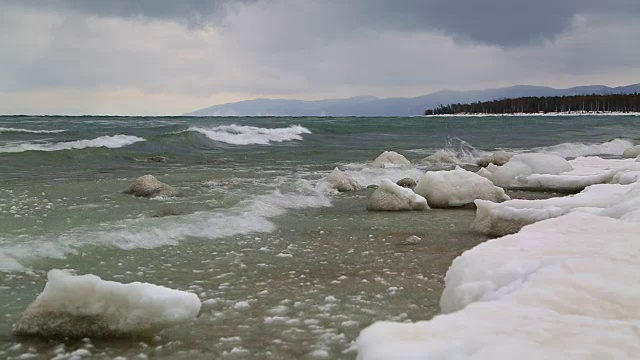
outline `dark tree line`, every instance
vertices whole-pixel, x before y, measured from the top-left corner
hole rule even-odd
[[[424,115],[465,114],[495,114],[528,113],[571,112],[640,112],[640,93],[633,94],[591,95],[545,97],[525,97],[496,100],[484,102],[477,102],[466,104],[459,104],[441,105],[434,109],[425,110]]]

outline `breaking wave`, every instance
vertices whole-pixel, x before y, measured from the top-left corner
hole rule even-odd
[[[51,134],[64,132],[67,131],[63,129],[57,130],[34,130],[18,128],[14,128],[0,127],[0,133],[22,133],[43,134]]]
[[[226,237],[256,233],[271,233],[278,227],[270,220],[293,210],[328,207],[332,206],[330,194],[303,179],[289,184],[290,190],[283,186],[261,195],[257,195],[240,202],[231,208],[223,208],[212,211],[202,211],[185,215],[160,218],[142,218],[125,220],[103,224],[103,229],[97,231],[90,227],[82,227],[68,230],[55,236],[48,235],[25,240],[16,244],[7,237],[0,236],[0,272],[24,271],[25,267],[24,262],[39,258],[64,258],[68,254],[78,253],[78,248],[87,245],[109,246],[125,250],[155,248],[168,245],[175,245],[189,238],[217,239]]]
[[[130,145],[137,142],[146,141],[145,139],[135,136],[123,135],[119,134],[112,136],[103,136],[89,140],[81,140],[64,142],[48,143],[38,143],[30,142],[6,145],[7,146],[0,147],[0,153],[17,153],[29,151],[41,151],[50,152],[54,151],[79,149],[105,147],[110,148],[119,148]]]
[[[200,133],[212,140],[234,145],[246,145],[257,144],[266,145],[272,142],[281,142],[297,140],[302,140],[302,134],[312,134],[309,130],[301,126],[297,125],[285,128],[264,128],[248,126],[241,126],[233,124],[234,125],[227,125],[211,128],[207,128],[192,126],[186,130]]]

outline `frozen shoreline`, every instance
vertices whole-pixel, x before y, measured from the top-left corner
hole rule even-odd
[[[435,115],[423,115],[423,117],[433,118],[444,117],[548,117],[571,116],[640,116],[640,113],[636,112],[603,112],[574,111],[570,112],[560,112],[538,113],[512,113],[498,114],[476,113],[445,114]]]
[[[534,174],[526,177],[525,182],[538,183],[541,177],[549,178],[539,185],[546,190],[563,189],[567,183],[587,185],[585,179],[594,182],[578,194],[542,200],[512,200],[499,203],[476,199],[477,211],[476,222],[481,221],[493,235],[508,235],[489,240],[465,252],[454,261],[447,272],[444,291],[440,300],[441,314],[428,321],[406,323],[379,321],[361,331],[358,341],[358,360],[396,359],[473,359],[477,358],[510,359],[517,357],[528,359],[584,359],[596,354],[612,356],[618,359],[634,359],[640,348],[640,336],[636,330],[640,322],[640,294],[636,290],[640,281],[637,275],[639,255],[637,234],[640,230],[640,161],[632,159],[605,159],[597,157],[581,157],[555,164],[543,154],[527,154],[526,158],[515,156],[507,164],[494,169],[495,173],[509,168],[517,178],[520,171],[515,163],[528,161]]]

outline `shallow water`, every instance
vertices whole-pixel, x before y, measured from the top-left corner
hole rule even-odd
[[[397,150],[415,163],[445,146],[464,160],[497,149],[516,151],[566,144],[543,150],[564,155],[612,155],[640,139],[635,117],[434,119],[334,118],[128,118],[0,117],[0,352],[0,357],[48,358],[86,348],[95,358],[140,357],[207,359],[218,357],[297,359],[302,358],[356,358],[352,344],[361,329],[378,320],[418,321],[436,316],[444,276],[453,258],[487,238],[469,232],[475,211],[463,209],[400,213],[372,213],[365,210],[370,190],[332,196],[316,189],[316,181],[340,165],[365,185],[387,178],[416,177],[429,167],[420,164],[417,169],[370,169],[366,164],[384,150]],[[13,338],[9,327],[43,288],[48,269],[65,267],[80,274],[93,273],[107,280],[149,282],[196,293],[204,303],[200,316],[192,323],[165,331],[154,338],[74,341]],[[121,193],[132,180],[148,172],[179,189],[183,195],[175,198],[139,199]],[[118,134],[146,139],[126,145],[108,140],[104,146],[52,151],[14,151],[39,145],[45,148]],[[418,245],[402,245],[402,241],[412,234],[423,239]],[[145,161],[151,155],[167,156],[166,164]],[[214,137],[188,129],[193,126],[215,132]],[[515,197],[551,196],[517,191]],[[5,128],[62,132],[1,131]],[[241,127],[219,128],[234,123]]]

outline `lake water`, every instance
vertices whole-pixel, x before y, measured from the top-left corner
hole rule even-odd
[[[569,158],[586,155],[619,156],[624,149],[640,141],[640,129],[635,116],[432,118],[353,118],[35,117],[0,116],[0,358],[50,358],[85,348],[96,358],[169,358],[173,359],[250,358],[298,359],[303,358],[356,358],[353,342],[361,329],[378,320],[414,321],[428,319],[439,313],[438,303],[446,270],[456,256],[488,238],[469,231],[476,212],[470,208],[399,213],[366,212],[367,199],[372,190],[334,195],[315,185],[334,168],[339,166],[364,186],[409,177],[417,179],[426,171],[453,166],[422,163],[423,158],[445,148],[470,170],[478,156],[500,149],[512,152],[541,151]],[[153,338],[106,340],[50,340],[12,337],[11,326],[42,289],[49,269],[69,269],[79,274],[93,273],[106,280],[147,282],[196,293],[204,303],[200,315],[193,323],[164,331]],[[144,199],[122,193],[136,178],[147,173],[180,190],[180,196]],[[398,151],[415,165],[409,168],[372,168],[369,163],[385,150]],[[555,195],[518,192],[512,197],[545,197]],[[423,240],[414,246],[402,243],[411,234]],[[166,162],[148,161],[150,156],[166,156]]]

